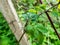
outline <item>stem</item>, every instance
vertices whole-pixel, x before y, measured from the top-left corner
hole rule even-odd
[[[48,13],[48,11],[45,11],[46,14],[51,24],[51,25],[55,32],[59,39],[60,41],[60,37],[55,27],[51,18]],[[41,5],[42,3],[42,1],[40,0]]]
[[[26,31],[25,28],[28,24],[28,18],[24,27],[24,31],[18,42],[20,42],[24,35]]]
[[[42,3],[43,5],[42,0],[39,0],[41,5]]]
[[[20,42],[23,37],[25,33],[25,31],[24,31],[18,42]]]
[[[52,20],[51,19],[51,18],[48,13],[49,12],[45,12],[53,28],[55,32],[59,39],[60,39],[60,37],[54,25]]]

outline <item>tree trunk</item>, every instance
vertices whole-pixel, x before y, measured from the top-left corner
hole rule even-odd
[[[18,41],[19,41],[20,38],[23,33],[23,29],[24,29],[22,24],[21,21],[19,21],[17,14],[13,5],[12,1],[10,0],[0,0],[0,7],[3,14],[3,15],[7,21],[11,29],[15,36]],[[27,37],[25,33],[22,39],[19,43],[22,45],[30,45],[28,39],[27,41]]]

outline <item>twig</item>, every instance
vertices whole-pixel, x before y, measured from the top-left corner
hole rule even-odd
[[[60,39],[60,37],[55,27],[51,18],[48,13],[49,12],[45,12],[52,26],[52,27],[54,30],[59,39]]]
[[[18,42],[20,42],[24,35],[26,31],[25,28],[28,24],[28,18],[24,27],[24,31]]]
[[[52,20],[51,19],[51,18],[47,12],[49,12],[50,9],[58,5],[59,3],[55,5],[54,5],[48,9],[43,12],[39,14],[39,16],[44,13],[46,13],[47,16],[55,32],[59,39],[60,39],[60,37],[54,25]],[[24,28],[24,31],[22,35],[19,40],[19,42],[20,42],[24,35],[26,31]],[[28,20],[27,19],[25,26],[24,26],[25,28],[28,24]],[[42,4],[42,0],[40,0],[41,5]]]
[[[38,0],[40,1],[40,4],[42,4],[42,0]]]
[[[60,4],[58,3],[54,5],[48,9],[40,13],[39,16],[46,12],[47,11],[48,11],[54,7]]]
[[[48,10],[44,11],[48,18],[52,26],[52,27],[54,30],[60,41],[60,37],[55,27],[51,18],[48,13],[49,10],[50,9],[58,5],[60,2],[58,4],[54,5],[48,9]]]

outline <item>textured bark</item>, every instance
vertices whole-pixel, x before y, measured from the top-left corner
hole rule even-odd
[[[0,7],[2,11],[3,15],[7,21],[11,29],[15,36],[18,41],[19,41],[19,40],[23,33],[23,29],[24,29],[22,24],[21,21],[19,21],[17,14],[14,8],[13,4],[11,0],[0,0]],[[22,45],[29,45],[29,42],[28,42],[26,34],[24,34],[23,39],[22,37],[21,42],[18,42]]]

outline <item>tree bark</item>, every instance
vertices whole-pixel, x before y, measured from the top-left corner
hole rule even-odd
[[[22,35],[24,31],[23,24],[22,26],[21,20],[20,22],[16,12],[12,2],[11,0],[0,0],[0,7],[3,14],[3,15],[7,21],[11,29],[15,36],[18,41],[19,41],[19,40]],[[25,33],[21,41],[22,42],[18,42],[22,45],[30,45],[29,40],[28,42],[27,37]]]

